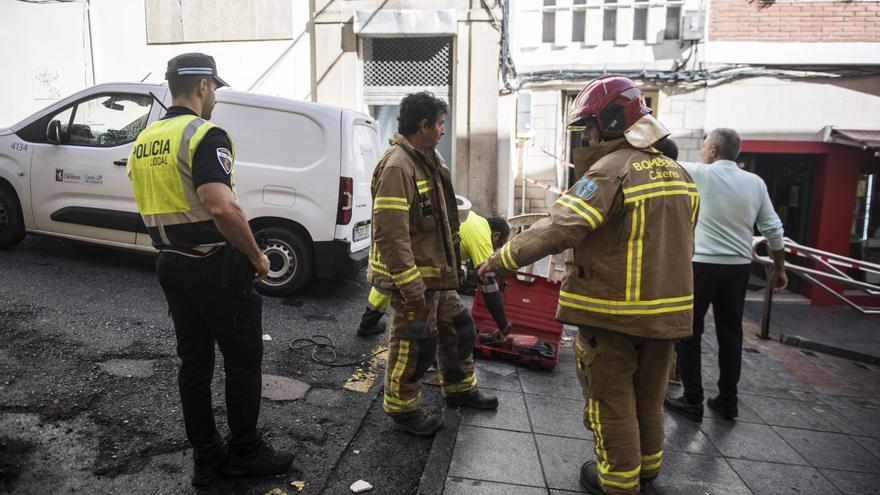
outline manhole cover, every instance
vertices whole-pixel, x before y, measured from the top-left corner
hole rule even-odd
[[[109,374],[116,376],[130,378],[142,378],[152,376],[155,372],[152,360],[113,359],[98,364],[100,368]]]
[[[274,401],[289,401],[303,399],[310,387],[307,383],[286,377],[264,374],[262,377],[262,397]]]

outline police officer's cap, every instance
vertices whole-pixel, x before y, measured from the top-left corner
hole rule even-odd
[[[211,76],[216,82],[218,87],[229,86],[226,82],[218,76],[217,71],[216,64],[212,56],[202,53],[198,53],[193,52],[179,55],[169,60],[165,77],[167,81],[182,76],[200,75]]]

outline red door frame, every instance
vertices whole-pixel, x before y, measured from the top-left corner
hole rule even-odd
[[[857,148],[843,145],[809,141],[783,141],[743,140],[742,145],[742,152],[749,153],[784,154],[806,154],[817,155],[810,223],[809,246],[845,256],[849,256],[852,223],[855,208],[859,174],[863,157],[863,151]],[[841,304],[833,297],[808,285],[805,292],[814,305]]]

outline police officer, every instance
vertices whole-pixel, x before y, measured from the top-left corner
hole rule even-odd
[[[173,102],[163,118],[147,127],[137,138],[126,168],[133,186],[136,203],[158,254],[157,272],[174,323],[180,367],[178,381],[187,436],[193,448],[193,486],[209,485],[220,470],[231,476],[285,474],[293,460],[291,454],[274,450],[261,436],[257,428],[261,400],[262,324],[262,301],[250,284],[239,288],[223,282],[224,252],[229,244],[246,256],[254,284],[266,277],[270,264],[258,246],[245,216],[236,199],[233,180],[234,150],[229,134],[209,121],[215,104],[215,89],[227,85],[218,75],[213,57],[199,53],[185,53],[169,60],[166,75]],[[224,357],[227,418],[229,427],[228,452],[214,423],[211,386],[214,369],[215,341]]]
[[[391,323],[384,395],[384,411],[392,418],[394,428],[417,435],[431,435],[442,426],[441,415],[424,413],[421,408],[421,378],[436,358],[440,374],[441,386],[448,405],[487,409],[497,409],[497,398],[479,390],[473,362],[473,349],[476,333],[474,322],[455,291],[459,286],[459,263],[457,250],[454,244],[459,228],[457,210],[450,173],[436,147],[444,132],[445,117],[448,112],[446,104],[429,93],[423,92],[405,96],[400,105],[398,130],[374,171],[371,187],[373,197],[372,240],[368,276],[372,286],[391,291]]]
[[[669,133],[650,114],[639,89],[627,78],[611,76],[592,80],[575,100],[567,124],[583,130],[582,138],[590,145],[574,151],[574,165],[582,177],[551,206],[549,218],[543,219],[505,245],[478,271],[482,274],[492,270],[511,272],[551,254],[574,248],[573,257],[561,286],[557,320],[580,327],[576,343],[577,368],[586,401],[584,423],[594,434],[596,460],[583,464],[579,481],[592,494],[633,494],[658,475],[662,461],[663,403],[674,340],[690,335],[693,310],[693,290],[690,259],[694,248],[694,230],[699,198],[689,173],[650,145]]]
[[[487,219],[470,210],[465,210],[464,221],[459,225],[461,261],[470,261],[472,266],[477,267],[486,261],[493,251],[501,247],[509,238],[510,228],[505,219],[498,217],[491,217]],[[391,297],[390,292],[373,287],[370,292],[367,305],[356,334],[363,337],[385,332],[385,324],[379,321],[387,310]],[[484,283],[480,281],[479,286],[488,309],[496,323],[498,330],[505,334],[509,333],[510,324],[505,315],[497,282],[492,278]]]

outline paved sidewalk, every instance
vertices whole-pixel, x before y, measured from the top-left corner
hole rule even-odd
[[[829,356],[804,354],[799,350],[773,342],[760,342],[750,338],[744,358],[739,421],[733,422],[716,417],[709,408],[701,425],[666,412],[667,433],[663,469],[655,485],[656,493],[669,494],[867,494],[880,492],[880,368]],[[577,479],[581,462],[593,458],[591,434],[584,428],[581,417],[584,404],[575,371],[573,350],[565,347],[560,364],[553,373],[536,372],[497,361],[477,361],[480,386],[496,391],[501,402],[497,412],[448,411],[448,430],[438,435],[419,493],[454,495],[557,495],[582,492]],[[704,345],[704,386],[709,397],[715,389],[717,358],[714,335],[709,317]],[[751,335],[756,331],[753,323],[745,332]]]

